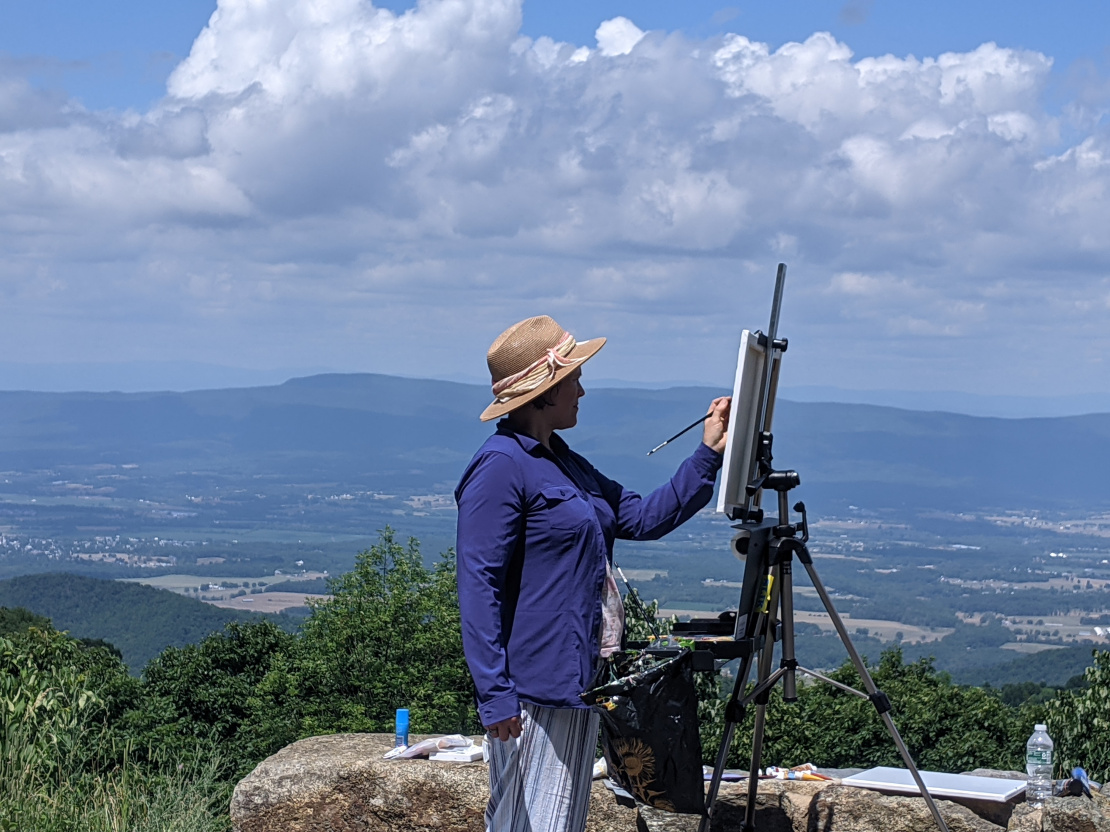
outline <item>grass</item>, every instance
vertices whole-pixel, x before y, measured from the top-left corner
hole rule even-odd
[[[230,829],[230,819],[226,812],[226,786],[216,780],[217,759],[211,757],[195,767],[167,765],[165,760],[140,766],[127,749],[102,748],[93,750],[93,758],[119,755],[116,764],[102,768],[104,760],[90,759],[87,741],[83,750],[58,751],[54,754],[43,754],[41,736],[37,743],[30,728],[10,723],[4,737],[0,737],[0,832],[225,832]]]

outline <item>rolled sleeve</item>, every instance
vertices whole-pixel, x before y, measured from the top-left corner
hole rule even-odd
[[[519,467],[507,456],[496,451],[481,455],[473,461],[456,491],[458,510],[457,546],[457,571],[464,652],[477,690],[479,714],[484,726],[521,714],[516,687],[508,674],[506,645],[508,635],[505,631],[505,603],[516,603],[506,585],[510,564],[519,543],[523,513],[523,489]]]

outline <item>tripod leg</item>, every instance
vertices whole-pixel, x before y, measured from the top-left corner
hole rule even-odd
[[[727,766],[727,760],[737,725],[744,719],[745,705],[740,700],[755,662],[756,655],[753,651],[743,658],[728,701],[725,710],[725,727],[706,801],[706,812],[699,826],[699,832],[708,832],[713,818],[715,804],[723,774]]]
[[[781,588],[781,604],[782,612],[781,637],[782,651],[781,666],[784,670],[783,681],[783,698],[785,702],[793,702],[797,700],[796,687],[796,673],[797,663],[795,654],[793,597],[792,582],[792,565],[790,561],[785,561],[779,565]]]
[[[756,709],[753,731],[752,748],[748,784],[748,791],[743,832],[752,832],[754,828],[754,820],[758,790],[758,780],[766,722],[766,708],[769,697],[769,689],[762,690],[755,701]],[[758,687],[765,687],[771,674],[771,664],[773,660],[778,605],[781,595],[781,566],[775,566],[772,571],[774,578],[771,594],[767,604],[766,626],[763,649],[760,654]]]
[[[727,766],[727,758],[737,723],[726,720],[715,768],[708,795],[706,797],[706,812],[700,823],[698,832],[709,832],[712,821],[718,791],[724,771]]]
[[[863,683],[869,698],[875,706],[928,807],[938,828],[943,832],[948,832],[947,826],[925,785],[917,768],[890,715],[890,704],[885,694],[878,690],[862,659],[852,643],[846,629],[814,567],[810,557],[806,551],[804,558],[800,558],[823,604]]]
[[[749,792],[757,788],[766,698],[766,689],[776,682],[781,670],[772,680],[770,671],[775,640],[776,615],[779,594],[778,568],[770,572],[765,566],[760,584],[766,589],[768,575],[774,576],[770,583],[772,589],[770,595],[765,597],[760,609],[755,609],[757,602],[754,597],[744,633],[753,644],[762,634],[763,648],[757,652],[753,650],[744,657],[725,710],[725,729],[706,803],[706,813],[699,826],[699,832],[708,832],[712,822],[717,795],[736,727],[743,719],[747,704],[755,698],[758,706],[756,718],[757,731],[753,734],[752,759],[749,774]],[[756,684],[752,694],[742,697],[752,668],[758,660],[758,670]],[[754,795],[749,798],[750,809],[745,825],[750,828],[755,802]]]
[[[706,813],[699,826],[699,832],[709,832],[716,800],[737,724],[743,720],[745,709],[740,700],[759,653],[753,651],[745,655],[738,670],[731,694],[725,708],[725,727],[706,801]],[[753,610],[745,634],[753,643],[765,616]]]
[[[742,832],[752,832],[755,827],[754,821],[758,795],[759,773],[766,720],[766,692],[757,703],[753,730],[752,753],[749,774],[745,815]]]

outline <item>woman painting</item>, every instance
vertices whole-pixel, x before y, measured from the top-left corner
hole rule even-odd
[[[730,399],[712,401],[701,444],[666,484],[644,498],[603,476],[557,434],[577,424],[582,365],[605,344],[604,338],[578,343],[550,317],[541,316],[517,323],[495,340],[487,355],[496,399],[480,417],[484,421],[503,417],[466,469],[456,490],[458,578],[465,655],[476,685],[480,718],[488,733],[491,797],[486,813],[487,832],[581,832],[585,826],[598,724],[597,716],[578,698],[590,686],[604,658],[620,647],[624,611],[611,569],[614,539],[655,540],[681,525],[709,502],[725,446]]]

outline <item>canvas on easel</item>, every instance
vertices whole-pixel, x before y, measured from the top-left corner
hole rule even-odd
[[[732,402],[728,431],[729,442],[725,452],[716,512],[725,514],[731,519],[736,519],[748,503],[746,487],[756,476],[755,466],[762,405],[767,407],[763,430],[770,430],[779,375],[782,352],[778,348],[772,351],[772,371],[770,375],[770,388],[765,396],[761,395],[761,388],[766,382],[766,348],[759,343],[767,338],[760,333],[743,330],[741,338],[732,395]],[[758,506],[759,494],[756,494],[753,505]]]

